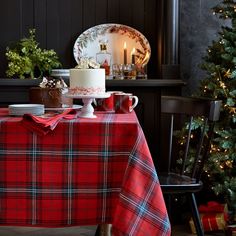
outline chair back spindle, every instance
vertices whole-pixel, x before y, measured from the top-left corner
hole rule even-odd
[[[201,134],[199,139],[199,143],[196,151],[195,160],[193,166],[193,168],[191,178],[195,178],[197,177],[197,173],[199,173],[199,172],[202,166],[203,169],[203,166],[199,163],[203,162],[203,158],[204,159],[206,155],[202,155],[204,156],[200,159],[200,157],[203,145],[205,133],[206,131],[206,125],[207,127],[208,119],[206,118],[204,118],[204,124],[201,130]],[[196,180],[199,181],[199,178]]]
[[[173,137],[174,121],[174,116],[172,113],[170,120],[170,125],[169,140],[169,144],[168,148],[169,146],[168,153],[168,168],[167,170],[169,174],[171,170],[171,165],[172,153],[173,141]]]
[[[181,175],[183,175],[185,171],[186,162],[188,155],[189,151],[189,147],[191,136],[191,129],[192,131],[191,127],[192,127],[193,116],[190,116],[190,118],[188,126],[188,132],[186,144],[185,149],[183,160],[182,166]]]

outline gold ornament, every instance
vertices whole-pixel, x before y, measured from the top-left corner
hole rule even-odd
[[[225,77],[229,78],[231,75],[230,69],[229,69],[225,72],[224,77]]]
[[[232,161],[228,160],[225,162],[225,165],[230,168],[232,168]]]

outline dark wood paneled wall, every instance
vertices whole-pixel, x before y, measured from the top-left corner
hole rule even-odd
[[[72,67],[76,64],[73,55],[73,46],[76,39],[83,31],[93,26],[104,23],[118,23],[131,26],[143,33],[149,41],[152,49],[151,59],[148,65],[148,72],[149,78],[155,77],[159,77],[160,73],[159,69],[161,62],[161,37],[163,25],[163,18],[162,5],[165,0],[9,0],[0,2],[0,8],[0,78],[6,77],[5,74],[7,64],[5,56],[5,49],[10,43],[18,40],[23,37],[28,35],[28,28],[36,28],[36,37],[42,48],[53,49],[57,52],[59,56],[64,68],[68,68]]]

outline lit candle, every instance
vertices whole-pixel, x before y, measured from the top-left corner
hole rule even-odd
[[[124,42],[124,64],[127,64],[127,51],[126,42]]]
[[[131,60],[132,64],[135,64],[135,48],[133,48],[131,53],[132,61]]]

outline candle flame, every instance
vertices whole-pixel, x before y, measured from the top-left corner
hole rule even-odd
[[[126,49],[127,45],[126,47],[126,42],[124,42],[124,49]]]
[[[131,55],[134,55],[136,51],[136,49],[134,47],[131,52]]]

